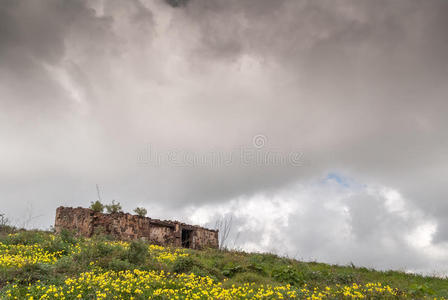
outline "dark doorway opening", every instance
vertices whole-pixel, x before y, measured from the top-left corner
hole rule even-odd
[[[191,248],[192,244],[192,230],[182,229],[182,238],[181,236],[182,247],[187,248]]]

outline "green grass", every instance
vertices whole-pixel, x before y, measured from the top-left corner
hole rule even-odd
[[[353,283],[364,284],[371,282],[379,282],[401,290],[409,294],[442,297],[448,297],[448,279],[411,274],[397,271],[378,271],[371,269],[348,266],[332,265],[314,262],[301,262],[296,260],[280,257],[273,254],[259,254],[231,251],[206,250],[208,251],[192,251],[192,256],[208,275],[218,274],[217,279],[228,278],[227,285],[239,284],[249,281],[266,284],[281,283],[287,283],[300,285],[305,283],[309,286],[321,287],[335,285],[349,285]]]
[[[10,235],[6,233],[0,234],[0,243],[7,245],[28,245],[37,244],[50,253],[61,253],[55,263],[50,264],[40,263],[11,268],[2,266],[0,261],[0,300],[4,297],[1,288],[15,284],[19,286],[27,286],[40,282],[46,284],[62,285],[65,279],[96,268],[118,271],[136,269],[161,271],[175,273],[192,273],[202,276],[208,276],[218,282],[222,282],[224,287],[239,286],[249,282],[258,285],[282,285],[289,284],[300,288],[305,284],[309,287],[322,289],[328,286],[375,283],[379,282],[397,289],[409,298],[448,298],[448,279],[410,274],[397,271],[376,271],[372,269],[334,265],[312,262],[303,262],[270,254],[248,253],[235,251],[211,249],[201,250],[187,250],[188,256],[177,258],[171,261],[160,261],[151,254],[147,254],[147,245],[142,242],[133,242],[127,249],[109,242],[109,237],[98,235],[89,240],[74,237],[70,232],[64,232],[55,238],[52,233],[40,231],[23,231]],[[78,252],[72,250],[76,245],[83,245]]]

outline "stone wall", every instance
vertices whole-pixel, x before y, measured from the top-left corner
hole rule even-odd
[[[213,248],[217,248],[219,247],[218,238],[218,232],[216,231],[202,230],[196,230],[192,232],[194,233],[193,237],[193,244],[196,245],[203,245],[204,247]]]
[[[60,207],[56,209],[55,229],[57,233],[63,229],[67,229],[72,231],[79,235],[90,237],[96,232],[100,232],[111,235],[117,238],[124,240],[143,239],[155,244],[167,246],[184,246],[195,249],[208,248],[218,248],[218,231],[196,226],[186,224],[175,221],[164,221],[123,213],[103,214],[90,209],[82,208]]]

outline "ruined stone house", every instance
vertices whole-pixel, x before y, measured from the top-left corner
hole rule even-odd
[[[102,232],[123,240],[143,239],[151,243],[166,246],[172,246],[196,249],[208,248],[218,248],[218,231],[174,221],[165,221],[134,215],[127,213],[119,213],[105,214],[81,207],[75,208],[61,206],[56,209],[55,227],[56,233],[64,229],[70,230],[81,236],[90,237],[96,232]]]

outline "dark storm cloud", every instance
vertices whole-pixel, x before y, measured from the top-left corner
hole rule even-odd
[[[416,1],[346,1],[340,2],[322,1],[192,1],[185,10],[185,15],[172,22],[197,24],[200,32],[200,42],[195,53],[209,62],[215,59],[235,60],[245,55],[257,56],[266,64],[279,64],[291,73],[286,76],[275,77],[269,84],[273,87],[279,86],[275,102],[253,101],[253,113],[260,115],[262,120],[269,120],[272,114],[282,116],[282,121],[271,123],[267,131],[277,136],[284,135],[285,139],[279,137],[281,143],[288,139],[299,140],[298,144],[310,145],[316,139],[322,139],[322,149],[310,149],[308,155],[316,155],[317,164],[334,164],[356,169],[362,174],[381,172],[377,175],[386,177],[394,173],[389,180],[401,181],[400,176],[412,176],[412,185],[439,178],[421,179],[410,174],[397,176],[405,167],[412,173],[439,164],[448,140],[445,133],[446,120],[443,116],[447,110],[446,91],[448,44],[445,30],[447,21],[446,14],[448,10],[446,1],[431,1],[423,3]],[[347,151],[347,145],[354,147],[354,151]]]
[[[7,213],[17,217],[28,201],[33,203],[37,214],[46,213],[35,225],[48,226],[52,221],[52,212],[57,205],[87,205],[95,195],[95,183],[104,186],[105,198],[121,201],[129,211],[137,205],[148,206],[151,216],[187,218],[194,207],[208,215],[194,215],[199,222],[208,221],[222,207],[234,207],[236,227],[242,228],[241,243],[251,249],[269,249],[282,244],[288,253],[299,252],[305,256],[346,263],[349,248],[358,264],[404,267],[424,270],[446,261],[438,256],[448,240],[446,190],[448,86],[448,3],[444,1],[277,1],[265,0],[117,1],[3,1],[0,5],[0,157],[1,198]],[[138,158],[148,145],[161,156],[189,153],[196,157],[221,152],[234,155],[232,163],[219,167],[209,165],[179,166],[172,162],[159,165],[140,163]],[[303,165],[242,163],[241,148],[256,151],[252,138],[260,134],[266,137],[266,143],[260,151],[295,152],[303,153]],[[366,186],[366,190],[341,192],[337,189],[321,192],[319,182],[329,172],[338,172]],[[257,213],[271,221],[256,230]],[[397,196],[385,196],[379,187],[396,191]],[[405,203],[396,211],[389,206],[395,201]],[[367,255],[373,245],[380,245],[375,255]],[[347,234],[346,244],[335,240],[342,234]],[[245,209],[239,214],[233,203],[240,203]],[[298,182],[308,186],[302,189],[293,188]],[[417,238],[423,240],[415,244],[409,241]]]
[[[190,0],[165,0],[165,2],[173,7],[181,7],[186,5],[189,1]]]
[[[65,51],[64,41],[74,24],[88,23],[89,30],[94,31],[95,27],[104,26],[101,21],[96,22],[95,12],[87,8],[82,1],[65,2],[57,1],[46,1],[40,4],[30,1],[2,1],[0,9],[1,16],[0,21],[0,46],[2,86],[8,94],[7,98],[2,96],[2,101],[15,102],[23,102],[30,106],[35,105],[44,110],[56,106],[66,105],[64,92],[57,83],[52,79],[44,68],[44,64],[56,65],[60,63],[63,58]]]

